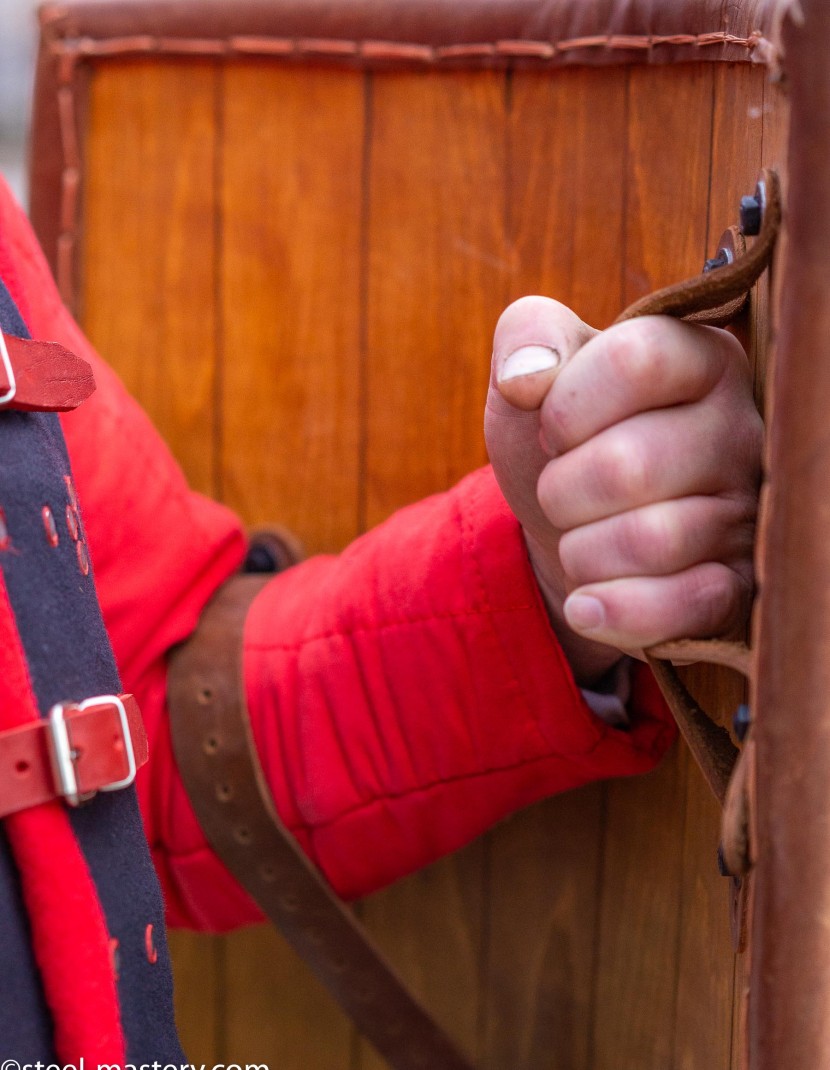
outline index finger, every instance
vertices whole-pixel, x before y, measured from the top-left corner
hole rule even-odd
[[[586,344],[578,359],[569,363],[545,397],[542,409],[542,425],[546,444],[558,453],[571,449],[612,425],[643,412],[696,402],[710,394],[727,372],[748,376],[748,367],[741,345],[734,337],[719,329],[691,324],[665,317],[644,317],[613,326]]]
[[[560,370],[584,344],[598,332],[583,322],[564,304],[543,296],[527,296],[513,303],[502,314],[495,329],[491,383],[508,405],[527,411],[539,408]]]

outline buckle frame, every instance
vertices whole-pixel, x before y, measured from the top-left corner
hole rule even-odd
[[[16,395],[17,387],[15,376],[5,339],[4,333],[0,329],[0,361],[6,374],[9,386],[4,394],[0,398],[0,407],[5,406],[11,403]]]
[[[137,768],[134,749],[124,702],[117,695],[105,695],[90,698],[80,703],[58,703],[49,710],[48,722],[52,744],[51,753],[53,770],[59,793],[70,806],[77,807],[90,799],[99,791],[115,791],[129,786],[135,779]],[[70,741],[66,719],[66,715],[69,710],[83,711],[90,706],[113,705],[118,712],[128,770],[126,777],[86,793],[79,792],[75,765],[77,756]]]

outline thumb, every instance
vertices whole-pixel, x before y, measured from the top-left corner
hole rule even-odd
[[[502,314],[495,329],[491,379],[491,405],[495,391],[509,407],[526,411],[538,409],[563,366],[597,331],[583,322],[565,305],[552,299],[539,296],[527,296],[513,303]]]

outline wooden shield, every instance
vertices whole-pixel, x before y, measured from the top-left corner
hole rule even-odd
[[[447,486],[485,459],[481,427],[493,325],[507,302],[530,291],[555,296],[600,327],[636,297],[699,271],[764,166],[784,167],[788,104],[779,81],[773,2],[559,0],[247,0],[238,4],[201,0],[69,0],[44,8],[33,141],[32,217],[65,297],[92,339],[154,418],[197,488],[229,502],[251,525],[275,520],[294,528],[311,551],[335,551],[402,504]],[[678,746],[655,773],[638,780],[591,787],[524,812],[455,856],[358,905],[366,925],[441,1022],[482,1068],[521,1070],[736,1070],[743,1066],[748,958],[732,952],[732,882],[717,872],[720,812],[684,747]],[[779,639],[776,621],[798,618],[823,630],[830,584],[812,585],[828,550],[803,530],[773,483],[761,619],[759,709],[786,707],[789,717],[758,719],[757,744],[766,771],[780,748],[788,757],[758,814],[760,894],[754,936],[753,1070],[817,1070],[827,1014],[817,1012],[809,1059],[779,1061],[778,982],[766,984],[764,970],[800,971],[813,953],[817,918],[793,920],[808,891],[822,911],[825,859],[805,865],[807,842],[821,844],[823,763],[804,773],[794,754],[822,752],[826,668]],[[196,1063],[264,1062],[281,1070],[371,1070],[381,1063],[272,932],[262,929],[229,936],[175,939],[181,1034]],[[785,299],[782,350],[816,354],[775,404],[786,415],[806,393],[821,425],[820,352],[828,335],[822,311],[808,340],[799,336]],[[763,278],[739,327],[763,403],[770,315],[770,280]],[[689,673],[695,692],[725,725],[746,696],[741,678],[703,667]],[[809,496],[813,537],[830,496],[820,485],[824,442],[791,463]],[[825,60],[800,57],[828,39],[788,23],[794,61],[814,72]],[[791,1010],[805,988],[823,999],[829,974],[819,965],[792,982]],[[827,210],[804,196],[811,217],[798,247],[820,244]],[[778,853],[780,813],[805,815]],[[766,585],[783,553],[801,578]],[[776,942],[783,910],[800,942]],[[803,2],[807,20],[827,21],[820,1]],[[806,115],[811,87],[793,99]],[[822,127],[825,105],[810,120]]]

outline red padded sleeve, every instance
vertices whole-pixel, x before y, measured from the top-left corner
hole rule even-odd
[[[274,580],[256,599],[247,624],[245,649],[249,704],[256,711],[254,730],[278,807],[314,859],[344,896],[359,896],[463,844],[512,811],[548,795],[600,778],[645,771],[657,761],[674,735],[649,674],[638,674],[631,731],[606,727],[588,709],[551,630],[526,553],[519,526],[507,508],[489,468],[474,473],[449,492],[404,509],[335,558],[317,558]]]
[[[556,642],[535,585],[518,524],[509,512],[488,468],[448,492],[403,510],[336,557],[317,557],[272,580],[255,602],[246,627],[245,650],[248,697],[258,746],[280,814],[342,895],[364,894],[465,843],[498,819],[535,800],[597,778],[645,771],[656,762],[674,736],[649,673],[636,672],[630,732],[606,727],[588,710]],[[192,492],[145,415],[94,352],[61,304],[46,265],[22,214],[0,189],[0,269],[36,336],[60,341],[93,363],[98,388],[91,400],[63,419],[101,603],[126,688],[137,694],[147,723],[152,759],[138,786],[145,824],[173,923],[220,930],[259,918],[258,910],[208,848],[177,775],[165,718],[165,652],[191,632],[206,601],[243,559],[244,541],[239,522],[226,509]]]

